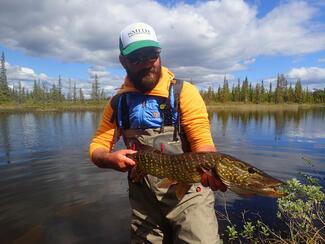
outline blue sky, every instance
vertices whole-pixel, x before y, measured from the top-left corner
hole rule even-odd
[[[162,46],[162,61],[177,77],[192,80],[199,89],[205,89],[209,86],[216,88],[222,83],[225,75],[231,83],[237,83],[238,78],[242,80],[246,77],[254,84],[263,80],[266,85],[274,81],[278,73],[284,74],[290,82],[295,82],[298,78],[311,89],[325,87],[325,1],[321,0],[300,1],[282,0],[259,0],[179,1],[169,0],[161,1],[139,0],[136,5],[134,0],[111,1],[107,0],[82,1],[74,0],[46,0],[42,1],[32,0],[21,1],[17,0],[0,0],[0,50],[5,53],[8,78],[10,85],[16,86],[20,80],[26,88],[31,88],[34,79],[40,79],[50,85],[56,82],[60,74],[66,89],[70,81],[74,82],[88,94],[95,74],[98,75],[102,87],[109,94],[114,93],[116,88],[120,86],[125,74],[118,61],[118,36],[121,29],[132,22],[142,21],[151,24],[155,29]]]

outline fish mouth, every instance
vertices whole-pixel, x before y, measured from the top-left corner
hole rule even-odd
[[[262,190],[264,195],[271,197],[277,198],[286,196],[288,194],[283,191],[283,187],[287,184],[279,180],[279,182],[273,184],[266,187]]]

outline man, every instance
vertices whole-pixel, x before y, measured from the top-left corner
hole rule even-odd
[[[90,146],[90,157],[97,166],[103,168],[111,168],[122,172],[129,171],[137,164],[125,155],[137,152],[134,150],[144,150],[153,147],[165,153],[181,153],[185,151],[216,151],[212,140],[206,107],[196,88],[188,82],[176,80],[172,72],[161,66],[160,52],[161,48],[153,28],[145,23],[134,23],[124,28],[120,35],[120,62],[127,73],[124,83],[116,95],[111,99],[106,107],[100,124]],[[173,185],[168,189],[158,187],[159,179],[150,175],[145,176],[140,182],[131,182],[129,173],[129,197],[132,210],[131,229],[131,243],[219,243],[218,227],[214,209],[214,195],[211,190],[219,189],[225,191],[226,187],[220,181],[207,174],[202,174],[202,183],[194,184],[180,201],[176,197]],[[121,134],[128,149],[112,151],[114,139]]]

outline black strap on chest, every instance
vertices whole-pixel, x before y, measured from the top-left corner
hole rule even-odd
[[[182,134],[181,133],[181,122],[180,103],[180,95],[183,85],[183,80],[174,79],[177,82],[173,83],[174,95],[174,105],[175,111],[178,111],[176,121],[174,125],[174,132],[173,139],[174,141],[178,141],[178,135]]]

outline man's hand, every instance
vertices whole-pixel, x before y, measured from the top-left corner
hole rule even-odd
[[[136,162],[126,156],[127,154],[131,154],[136,153],[136,151],[128,149],[124,149],[113,152],[109,152],[107,149],[101,148],[99,148],[94,151],[92,156],[92,160],[98,167],[105,168],[110,168],[123,172],[127,171],[135,166]]]
[[[209,187],[214,191],[221,190],[219,191],[225,192],[227,189],[226,185],[222,183],[222,181],[218,178],[207,173],[203,173],[202,177],[201,178],[201,182],[203,186],[208,187]]]

